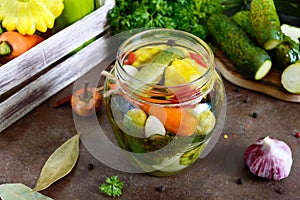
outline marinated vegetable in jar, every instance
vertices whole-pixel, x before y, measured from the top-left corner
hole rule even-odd
[[[218,138],[211,136],[220,134],[220,128],[224,119],[223,105],[224,101],[224,87],[221,79],[215,70],[213,54],[207,44],[198,38],[186,32],[164,29],[155,29],[142,32],[133,36],[124,42],[119,49],[115,65],[111,73],[115,78],[106,78],[105,88],[106,96],[104,100],[109,118],[118,143],[128,154],[130,159],[135,166],[150,174],[162,176],[175,174],[185,169],[197,160],[207,146],[213,146]]]

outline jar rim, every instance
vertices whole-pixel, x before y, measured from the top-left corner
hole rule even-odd
[[[152,87],[161,88],[175,88],[189,85],[198,82],[199,80],[208,79],[211,73],[215,68],[214,61],[214,55],[212,50],[206,42],[200,38],[190,33],[185,31],[172,29],[164,28],[150,28],[149,30],[145,30],[135,34],[131,36],[122,43],[118,49],[116,62],[121,68],[123,73],[130,77],[130,79],[132,79],[138,82],[141,82],[141,84],[145,84]],[[136,79],[135,77],[126,72],[127,71],[123,68],[123,64],[124,60],[121,58],[125,58],[124,53],[130,51],[124,51],[127,50],[126,46],[133,40],[137,38],[143,38],[141,37],[148,34],[152,32],[155,32],[157,36],[163,33],[180,34],[180,36],[185,36],[185,38],[189,38],[198,43],[194,45],[201,45],[204,49],[207,54],[208,59],[205,57],[207,69],[203,74],[196,79],[187,83],[177,85],[173,86],[167,86],[156,84],[151,84],[143,82],[143,80]],[[157,44],[163,44],[161,43],[157,42],[159,43]]]
[[[192,34],[184,31],[162,28],[157,29],[152,29],[140,32],[130,37],[120,45],[117,55],[115,70],[117,79],[119,79],[121,86],[126,93],[139,99],[146,98],[148,102],[150,96],[160,99],[169,99],[162,104],[173,104],[169,102],[183,102],[187,103],[202,97],[208,92],[210,91],[215,76],[213,72],[215,70],[214,57],[213,52],[206,42]],[[191,81],[186,83],[173,85],[165,85],[148,83],[133,76],[128,73],[123,66],[127,56],[130,52],[146,46],[157,45],[167,44],[170,38],[171,39],[175,40],[175,47],[180,47],[199,54],[202,58],[205,64],[207,69],[198,77]],[[153,33],[157,39],[149,36],[153,36]],[[148,43],[145,44],[145,37]],[[124,56],[125,52],[128,54]]]

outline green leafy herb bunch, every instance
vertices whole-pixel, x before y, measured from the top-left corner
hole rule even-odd
[[[223,9],[220,0],[116,0],[116,5],[110,12],[108,16],[108,23],[114,33],[120,33],[120,32],[137,28],[166,28],[182,30],[189,32],[203,39],[205,39],[207,35],[207,31],[205,24],[208,18],[215,13],[221,13]]]

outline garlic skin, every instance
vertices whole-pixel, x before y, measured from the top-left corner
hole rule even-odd
[[[292,153],[290,148],[287,144],[282,141],[268,137],[258,139],[255,143],[249,146],[246,150],[244,154],[244,160],[246,164],[249,168],[252,173],[260,177],[261,177],[273,180],[280,180],[285,178],[289,175],[293,161],[292,158]]]

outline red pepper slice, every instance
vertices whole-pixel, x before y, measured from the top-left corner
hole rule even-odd
[[[207,67],[206,63],[205,63],[200,55],[193,52],[189,52],[190,57],[195,60],[198,64],[205,68],[207,68]]]
[[[54,105],[52,106],[56,108],[66,104],[70,104],[71,98],[73,96],[70,95],[68,96],[67,96],[62,99],[61,99],[54,104]]]
[[[136,59],[136,54],[134,54],[131,50],[128,55],[128,59],[125,61],[124,62],[125,65],[130,65],[134,63]]]

